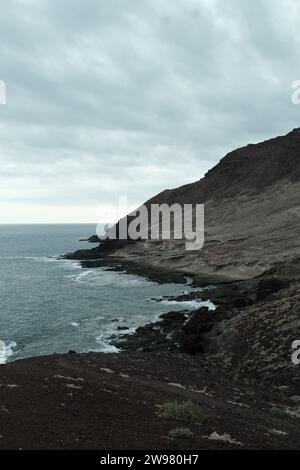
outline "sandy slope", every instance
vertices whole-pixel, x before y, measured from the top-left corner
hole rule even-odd
[[[205,244],[202,250],[195,252],[186,251],[184,243],[176,240],[159,242],[148,241],[127,246],[112,253],[114,257],[164,268],[210,278],[219,277],[226,279],[242,279],[254,277],[273,267],[278,262],[292,264],[300,255],[300,183],[286,183],[271,186],[257,195],[240,195],[235,198],[213,201],[208,201],[205,205]]]

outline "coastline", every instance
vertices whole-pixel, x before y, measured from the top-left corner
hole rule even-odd
[[[289,299],[293,299],[295,304],[298,294],[300,264],[298,259],[293,264],[287,263],[274,264],[272,268],[260,275],[250,279],[229,280],[220,276],[215,283],[211,277],[203,276],[201,282],[195,278],[187,287],[199,287],[199,291],[188,292],[182,295],[160,299],[178,302],[192,302],[196,300],[209,301],[217,307],[213,312],[204,307],[187,312],[183,307],[182,311],[170,312],[162,315],[157,322],[147,324],[138,328],[134,333],[124,334],[117,338],[112,338],[112,343],[123,351],[136,352],[172,352],[188,354],[197,357],[221,371],[225,369],[235,380],[247,380],[256,374],[260,380],[275,384],[279,380],[283,387],[294,387],[295,383],[300,384],[300,371],[293,366],[291,360],[291,345],[295,337],[295,317],[297,313],[289,308]],[[80,259],[83,267],[97,267],[105,265],[111,269],[134,273],[163,283],[171,280],[185,278],[188,274],[183,271],[179,272],[155,266],[149,266],[143,263],[114,256],[114,244],[110,242],[90,251],[81,251],[67,255],[67,259],[85,257],[90,259]],[[252,348],[252,338],[246,338],[244,333],[253,329],[256,347]],[[284,315],[285,329],[280,325]],[[271,321],[271,327],[265,327]]]
[[[297,305],[299,283],[296,279],[282,278],[282,269],[276,279],[274,272],[254,279],[211,285],[210,280],[197,291],[172,297],[164,297],[159,300],[183,302],[200,299],[213,301],[217,307],[213,312],[203,308],[188,313],[184,311],[166,313],[158,322],[140,328],[128,337],[124,333],[122,351],[118,353],[80,353],[57,354],[14,361],[0,367],[0,394],[5,435],[0,441],[0,449],[24,448],[33,449],[132,449],[190,449],[296,449],[299,445],[299,369],[291,367],[289,347],[293,331],[294,313],[287,305],[287,299],[293,298]],[[109,256],[98,259],[82,260],[84,267],[100,266],[127,272],[131,270],[157,282],[186,281],[186,287],[196,287],[186,277],[186,273],[169,273],[164,269],[133,268],[133,263],[122,264],[122,260]],[[185,400],[195,403],[201,408],[202,422],[193,423],[160,416],[157,407],[167,402]],[[174,436],[174,430],[181,426],[189,430],[188,436]],[[285,319],[285,330],[281,329],[282,314]],[[243,335],[247,330],[250,335],[250,341]],[[36,425],[32,429],[33,416]],[[268,352],[273,354],[269,360]]]

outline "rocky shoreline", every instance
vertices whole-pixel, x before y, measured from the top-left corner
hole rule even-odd
[[[289,287],[290,283],[289,278],[282,275],[275,276],[270,273],[266,273],[255,278],[238,281],[225,282],[222,278],[216,279],[194,276],[190,276],[189,283],[185,273],[155,266],[150,266],[130,260],[113,256],[115,248],[127,242],[114,241],[102,242],[102,243],[91,250],[82,250],[66,255],[66,259],[79,259],[83,268],[93,268],[104,267],[109,270],[120,271],[141,276],[158,283],[178,283],[200,288],[178,296],[164,297],[160,299],[152,299],[158,302],[166,300],[179,302],[202,301],[210,301],[217,307],[213,312],[204,307],[190,311],[185,310],[166,313],[162,315],[160,320],[154,323],[150,323],[138,328],[134,333],[111,338],[111,343],[123,351],[131,352],[135,351],[142,352],[174,351],[191,354],[204,354],[209,344],[212,332],[218,333],[219,325],[239,314],[242,308],[253,305],[266,299],[273,294]]]
[[[179,271],[174,271],[158,266],[148,266],[147,264],[139,263],[113,255],[114,251],[128,245],[129,244],[133,246],[140,242],[121,241],[118,240],[114,241],[108,241],[102,242],[92,249],[85,249],[79,250],[74,253],[68,253],[62,257],[65,259],[80,261],[82,268],[105,268],[112,271],[121,272],[141,276],[151,281],[161,283],[171,283],[186,284],[186,275]]]
[[[283,386],[294,388],[300,385],[299,370],[291,363],[291,346],[293,341],[300,337],[298,321],[299,307],[296,299],[298,291],[300,263],[296,259],[293,265],[281,263],[255,278],[228,282],[223,278],[216,279],[194,276],[190,276],[186,293],[176,297],[168,297],[156,300],[159,302],[164,300],[180,302],[200,301],[211,301],[217,308],[213,311],[203,307],[190,311],[184,310],[163,314],[159,320],[139,328],[135,332],[111,338],[111,342],[123,352],[160,353],[182,353],[199,358],[203,364],[215,367],[221,373],[226,369],[228,374],[237,380],[259,380],[275,384],[278,380]],[[82,267],[101,267],[141,275],[157,282],[187,282],[187,273],[169,270],[114,256],[114,244],[110,242],[107,247],[103,244],[93,250],[92,257],[90,252],[75,252],[75,258],[81,258]],[[247,338],[245,334],[253,329],[256,350],[251,351],[251,337]],[[296,306],[292,311],[288,306],[291,301]],[[199,287],[189,292],[188,287]],[[282,321],[286,325],[282,328]]]
[[[276,278],[270,278],[261,280],[256,279],[210,287],[177,296],[166,296],[155,301],[159,302],[166,300],[180,302],[185,302],[194,300],[201,301],[209,301],[217,307],[214,311],[205,306],[191,312],[187,310],[170,312],[162,314],[159,321],[138,328],[134,334],[125,335],[112,340],[112,344],[128,352],[137,351],[141,352],[174,351],[195,355],[204,353],[209,342],[209,335],[213,330],[217,330],[217,325],[239,314],[240,308],[252,305],[267,298],[272,294],[289,286],[289,281]]]
[[[213,328],[215,324],[238,315],[241,309],[263,301],[273,294],[289,287],[294,278],[290,276],[290,269],[285,269],[280,266],[251,279],[228,281],[222,277],[210,277],[190,275],[189,283],[187,279],[188,274],[182,271],[174,271],[158,266],[152,266],[125,258],[114,256],[115,251],[129,244],[133,246],[142,243],[116,240],[103,242],[93,249],[79,251],[65,255],[65,259],[75,259],[79,260],[83,268],[95,268],[104,267],[109,270],[120,271],[141,276],[158,283],[186,283],[189,287],[198,288],[179,296],[162,298],[156,301],[168,300],[182,302],[197,300],[210,301],[217,307],[214,313],[203,307],[190,314],[186,311],[178,312],[171,312],[163,315],[160,321],[141,327],[133,334],[112,340],[114,344],[128,351],[152,351],[156,350],[190,352],[195,353],[199,351],[203,352],[203,333],[207,333]],[[188,339],[183,331],[190,331],[191,335]],[[299,266],[295,263],[294,272],[296,273]],[[189,327],[194,324],[194,331]]]

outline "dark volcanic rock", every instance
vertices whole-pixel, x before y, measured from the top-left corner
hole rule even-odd
[[[177,351],[192,354],[205,353],[211,340],[210,334],[213,330],[213,337],[220,333],[219,324],[238,315],[240,309],[253,305],[257,302],[288,286],[287,281],[275,277],[264,279],[257,279],[225,284],[212,288],[195,291],[177,296],[165,296],[157,301],[159,302],[166,299],[179,301],[200,300],[210,300],[218,306],[214,312],[204,306],[194,311],[171,312],[161,315],[159,321],[139,328],[131,335],[126,335],[114,342],[115,345],[126,351]]]
[[[176,342],[181,335],[183,325],[186,320],[186,315],[189,313],[185,311],[180,312],[174,311],[176,312],[171,312],[161,315],[161,320],[138,328],[134,334],[124,335],[111,343],[124,350],[129,351],[141,351],[145,352],[173,350],[179,350],[179,346]]]
[[[202,307],[194,313],[192,314],[191,318],[187,321],[183,327],[183,331],[188,335],[200,334],[207,331],[211,328],[211,318],[214,314],[207,308],[206,307]]]
[[[188,311],[179,312],[177,311],[172,311],[163,314],[159,317],[162,319],[161,324],[166,325],[164,326],[171,325],[178,323],[182,323],[185,319],[188,312]]]
[[[93,235],[87,239],[81,239],[78,241],[86,241],[92,243],[100,243],[101,241],[98,237],[97,235]]]
[[[229,308],[241,308],[252,305],[258,301],[267,298],[269,295],[289,286],[289,280],[272,277],[273,278],[268,277],[264,279],[254,279],[222,284],[212,287],[205,288],[198,291],[193,291],[175,296],[164,296],[156,301],[160,302],[164,300],[175,300],[178,302],[182,302],[194,300],[209,300],[218,306],[223,306]]]
[[[65,259],[80,260],[96,260],[109,254],[118,249],[122,248],[128,244],[135,243],[129,240],[106,240],[101,242],[98,246],[91,249],[79,250],[73,253],[67,253],[64,257]]]
[[[207,343],[206,334],[210,332],[217,322],[233,316],[234,312],[220,307],[213,311],[208,310],[205,306],[193,312],[185,311],[176,312],[171,312],[161,315],[160,321],[138,328],[134,334],[122,336],[112,343],[124,351],[141,351],[145,352],[156,351],[174,351],[183,352],[191,354],[201,353],[205,351],[205,346]]]
[[[257,290],[256,297],[258,301],[266,298],[273,293],[277,292],[280,290],[289,286],[289,281],[273,277],[271,278],[262,279],[259,283],[257,287]]]

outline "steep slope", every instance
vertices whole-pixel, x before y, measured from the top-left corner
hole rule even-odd
[[[208,172],[204,178],[194,183],[172,190],[166,190],[148,201],[145,205],[166,203],[170,205],[176,203],[185,204],[205,203],[205,244],[203,249],[197,252],[185,251],[185,242],[176,240],[159,242],[149,241],[127,246],[113,252],[112,255],[148,266],[157,266],[196,275],[201,278],[214,280],[221,279],[243,279],[259,275],[280,265],[289,265],[300,256],[300,165],[300,129],[296,129],[285,136],[254,145],[250,145],[232,152],[223,158],[218,165]]]
[[[174,202],[185,203],[203,203],[212,199],[217,200],[234,197],[243,194],[255,194],[259,191],[264,191],[271,185],[287,182],[294,183],[300,181],[300,129],[295,129],[285,136],[279,137],[257,144],[251,144],[231,152],[227,155],[199,181],[173,190],[167,190],[152,198],[149,203],[163,202],[170,203]]]

